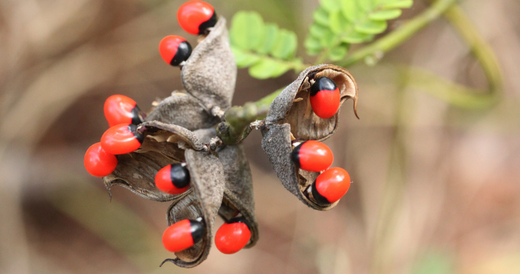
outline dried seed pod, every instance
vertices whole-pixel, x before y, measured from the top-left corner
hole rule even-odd
[[[215,107],[225,110],[231,106],[231,102],[235,87],[237,70],[233,54],[230,48],[228,34],[226,27],[226,21],[222,16],[214,27],[209,29],[209,33],[194,49],[190,57],[184,64],[181,72],[182,82],[186,91],[201,101],[204,106],[209,110]]]
[[[307,68],[307,69],[300,73],[298,78],[281,92],[271,104],[266,120],[266,125],[275,124],[283,124],[288,123],[291,127],[291,132],[296,139],[305,140],[325,140],[336,130],[338,123],[339,110],[333,117],[327,119],[323,119],[314,114],[310,102],[310,97],[311,87],[316,78],[327,77],[333,80],[339,89],[341,98],[340,107],[348,98],[353,99],[353,103],[354,112],[357,116],[356,108],[358,93],[357,85],[353,77],[348,71],[341,67],[333,65],[324,64]]]
[[[170,259],[166,259],[163,263],[168,261],[172,262],[178,266],[189,268],[197,266],[207,258],[210,249],[212,238],[212,231],[223,197],[225,185],[224,167],[218,157],[208,152],[186,149],[185,156],[187,167],[191,175],[191,187],[192,191],[181,199],[174,202],[168,210],[167,217],[168,225],[170,225],[184,219],[195,219],[202,217],[205,227],[205,234],[200,242],[185,250],[174,253],[178,258]]]
[[[226,179],[226,187],[224,193],[224,197],[219,214],[226,222],[240,214],[244,218],[251,232],[251,237],[245,248],[249,248],[255,245],[259,237],[258,226],[255,215],[254,208],[254,198],[251,172],[248,161],[241,145],[235,146],[227,146],[218,152],[219,157],[224,167],[224,171]]]
[[[157,121],[169,124],[173,124],[184,127],[189,130],[193,130],[211,127],[221,121],[216,117],[212,116],[204,107],[201,102],[189,94],[184,92],[173,92],[170,96],[161,101],[148,115],[145,120],[148,121]]]
[[[310,187],[320,173],[298,169],[290,158],[293,150],[292,139],[303,140],[325,140],[333,134],[338,124],[338,112],[331,118],[323,119],[314,114],[310,102],[310,89],[315,79],[324,76],[332,79],[340,90],[341,103],[350,98],[354,100],[354,112],[357,117],[356,107],[358,92],[357,85],[352,75],[343,68],[332,65],[320,65],[309,68],[302,72],[296,80],[286,88],[282,92],[273,102],[270,107],[265,126],[262,130],[262,148],[266,153],[274,169],[285,188],[295,195],[304,203],[310,207],[319,210],[327,210],[335,206],[337,202],[332,204],[322,203],[314,199]]]
[[[206,146],[201,143],[198,136],[194,133],[182,127],[163,123],[155,121],[140,123],[138,130],[141,130],[144,135],[144,141],[140,148],[134,152],[126,154],[117,155],[118,163],[116,169],[110,175],[103,177],[105,185],[110,193],[110,188],[114,185],[120,185],[145,198],[157,201],[168,201],[180,199],[186,194],[173,195],[162,192],[155,185],[154,179],[157,172],[163,167],[170,164],[185,162],[185,149],[191,149],[201,151],[206,149]]]

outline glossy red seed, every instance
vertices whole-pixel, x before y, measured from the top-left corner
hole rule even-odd
[[[215,238],[215,243],[218,250],[225,254],[232,254],[237,252],[246,246],[250,239],[251,233],[249,229],[245,223],[236,222],[234,223],[226,223],[221,226],[216,233]]]
[[[101,139],[101,145],[106,152],[117,155],[124,154],[132,152],[136,150],[140,147],[143,140],[143,136],[136,132],[136,126],[132,124],[119,124],[108,129],[103,135]]]
[[[215,12],[213,7],[209,4],[205,2],[201,1],[188,1],[182,5],[179,9],[177,13],[177,18],[180,25],[185,31],[191,34],[195,35],[199,34],[203,34],[206,29],[214,26],[217,20]]]
[[[345,195],[350,187],[351,181],[350,177],[347,171],[343,169],[338,167],[334,167],[327,170],[318,176],[314,184],[315,191],[324,198],[330,203],[333,203],[337,201]]]
[[[99,142],[89,147],[84,157],[84,164],[87,171],[92,175],[98,177],[103,177],[108,175],[112,173],[115,169],[117,165],[117,159],[115,155],[108,153],[104,150]]]
[[[182,37],[175,35],[171,35],[163,38],[159,45],[159,51],[161,56],[165,62],[173,66],[179,66],[182,62],[187,60],[191,54],[192,50],[191,45]]]
[[[296,166],[304,170],[317,172],[325,170],[331,166],[334,159],[333,154],[329,147],[322,143],[314,140],[310,140],[304,142],[295,148],[292,153],[291,157]]]
[[[104,108],[104,113],[110,127],[120,124],[124,123],[129,124],[138,124],[142,122],[139,116],[139,109],[136,104],[134,100],[126,96],[122,95],[112,95],[105,101]]]
[[[311,93],[310,100],[311,106],[314,112],[317,116],[321,118],[326,119],[333,117],[337,112],[339,108],[340,102],[340,92],[335,83],[329,78],[325,77],[317,78],[315,82],[311,87]]]
[[[174,252],[178,252],[188,248],[194,245],[193,238],[191,234],[191,227],[190,220],[183,220],[168,227],[163,234],[162,240],[165,248],[169,251]]]
[[[173,224],[167,228],[163,234],[162,241],[165,248],[169,251],[174,252],[178,252],[189,248],[201,240],[205,230],[204,225],[200,222],[186,219]]]
[[[159,170],[155,177],[155,183],[157,188],[166,193],[173,194],[180,194],[186,191],[189,187],[190,178],[188,170],[180,164],[166,166]]]

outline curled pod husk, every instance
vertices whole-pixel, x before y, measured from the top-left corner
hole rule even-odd
[[[340,92],[340,106],[348,99],[353,99],[354,112],[357,117],[356,108],[358,93],[357,85],[352,75],[344,68],[332,65],[319,65],[308,68],[302,72],[296,80],[283,90],[271,104],[262,133],[263,137],[262,146],[268,157],[274,169],[285,188],[295,195],[304,203],[310,207],[319,210],[327,210],[334,207],[337,203],[325,204],[316,201],[309,190],[311,185],[320,173],[307,171],[297,168],[291,160],[292,144],[292,140],[325,140],[333,134],[338,125],[339,110],[333,117],[324,120],[313,113],[310,101],[310,89],[316,78],[326,76],[335,82]]]
[[[194,49],[187,61],[183,64],[181,74],[183,85],[186,91],[202,102],[202,104],[210,111],[214,106],[224,110],[231,106],[231,102],[235,87],[237,68],[235,63],[234,56],[230,48],[228,34],[226,27],[226,20],[221,16],[214,27],[209,29],[209,33]]]
[[[139,149],[128,154],[116,155],[118,162],[117,166],[113,173],[103,178],[106,187],[110,194],[110,188],[114,185],[118,185],[126,188],[138,195],[150,200],[159,201],[168,201],[177,200],[186,195],[186,193],[175,195],[168,194],[161,191],[155,186],[155,175],[160,169],[169,164],[180,163],[185,161],[185,150],[188,149],[203,151],[208,148],[198,139],[201,138],[193,132],[183,127],[154,121],[141,123],[137,129],[144,134],[144,141]]]
[[[167,259],[162,263],[169,261],[181,267],[191,268],[197,266],[207,258],[211,246],[212,238],[212,231],[223,197],[225,185],[225,178],[223,165],[217,156],[208,152],[189,149],[185,150],[186,167],[189,171],[191,179],[190,183],[192,191],[181,199],[174,202],[168,210],[167,217],[168,226],[184,219],[196,219],[202,216],[205,229],[205,233],[201,241],[188,249],[174,253],[178,258]]]
[[[199,100],[187,93],[175,91],[170,96],[162,100],[148,115],[144,121],[156,121],[168,124],[174,124],[185,128],[189,130],[193,130],[211,127],[221,121],[216,117],[212,116],[204,107]]]
[[[310,102],[310,89],[316,78],[323,77],[327,77],[333,80],[339,89],[340,93],[340,107],[348,99],[353,99],[354,102],[353,107],[355,115],[357,116],[356,108],[358,95],[358,89],[354,77],[346,69],[334,65],[325,64],[311,67],[300,73],[299,77],[282,91],[273,101],[270,106],[268,114],[266,118],[266,125],[275,124],[289,124],[291,127],[291,133],[296,139],[305,140],[324,140],[331,136],[338,126],[338,122],[339,110],[333,117],[326,119],[321,118],[314,114]]]
[[[224,196],[220,210],[219,215],[226,221],[238,216],[244,217],[251,232],[251,237],[249,243],[245,246],[248,248],[255,245],[259,237],[258,226],[255,215],[254,208],[255,207],[251,172],[248,161],[241,145],[235,145],[233,146],[227,146],[218,152],[219,157],[224,167],[224,171],[226,179],[226,187],[224,192]]]

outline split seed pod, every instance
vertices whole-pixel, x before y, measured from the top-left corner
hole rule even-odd
[[[146,118],[146,121],[157,121],[168,124],[174,124],[185,128],[189,130],[194,130],[204,128],[208,128],[213,126],[220,122],[220,120],[209,113],[198,99],[185,92],[180,92],[174,91],[170,96],[164,99],[150,112]]]
[[[339,89],[340,93],[340,107],[348,99],[354,99],[353,107],[355,115],[357,116],[356,108],[358,93],[357,85],[353,77],[348,71],[341,67],[326,64],[307,68],[300,74],[298,78],[280,93],[271,104],[262,133],[263,137],[262,146],[268,157],[274,169],[285,188],[295,195],[304,203],[310,207],[319,210],[327,210],[332,208],[338,203],[328,204],[320,203],[313,198],[309,188],[320,173],[298,169],[291,160],[291,153],[293,149],[292,143],[295,139],[301,141],[314,140],[323,141],[332,135],[338,126],[339,111],[331,118],[323,119],[314,114],[310,102],[310,89],[316,79],[324,76],[333,80]]]
[[[189,149],[185,152],[186,163],[191,177],[191,187],[192,191],[181,199],[174,201],[168,210],[167,216],[168,226],[184,219],[195,219],[202,217],[203,224],[206,228],[202,240],[186,250],[174,253],[178,258],[170,259],[166,259],[163,263],[169,261],[181,267],[191,268],[197,266],[207,258],[211,246],[212,238],[212,230],[223,198],[225,183],[224,168],[218,157],[208,152],[200,151],[196,151]]]
[[[226,146],[218,152],[219,157],[224,167],[224,171],[226,179],[226,186],[222,203],[219,214],[226,222],[235,217],[239,216],[243,216],[251,233],[251,237],[245,248],[249,248],[255,245],[259,237],[258,226],[255,215],[254,208],[254,198],[251,172],[248,161],[241,145]]]
[[[232,98],[235,88],[237,70],[233,54],[230,48],[228,34],[226,27],[226,20],[221,16],[214,28],[209,28],[209,33],[194,49],[191,55],[182,67],[181,75],[183,85],[186,91],[202,102],[208,111],[217,106],[223,111],[230,107]]]
[[[144,135],[144,141],[140,148],[132,153],[117,155],[118,163],[115,172],[103,178],[108,191],[114,185],[120,185],[145,198],[157,201],[173,201],[167,213],[168,226],[184,219],[200,219],[205,227],[205,231],[201,241],[188,249],[175,253],[176,258],[164,260],[186,268],[197,266],[207,258],[211,246],[214,222],[218,214],[226,220],[239,216],[243,216],[252,232],[248,247],[254,246],[258,238],[258,228],[254,213],[254,206],[251,171],[241,147],[237,146],[217,147],[215,152],[211,140],[217,135],[214,126],[221,121],[219,115],[230,106],[235,87],[236,75],[236,65],[230,48],[225,19],[221,17],[215,25],[194,49],[190,57],[182,64],[181,77],[186,92],[173,92],[171,96],[159,102],[138,127],[139,132]],[[156,174],[164,165],[185,162],[190,175],[190,188],[182,194],[173,195],[165,193],[156,188],[154,180]]]
[[[188,193],[174,195],[168,194],[161,191],[155,186],[155,175],[161,168],[167,165],[186,161],[185,156],[185,151],[188,150],[204,151],[208,148],[199,140],[200,138],[193,132],[183,127],[175,125],[162,123],[155,121],[141,123],[137,130],[142,130],[144,137],[144,141],[140,148],[132,153],[117,155],[118,163],[116,168],[113,173],[103,178],[105,185],[109,192],[112,185],[119,185],[128,189],[136,194],[148,199],[156,201],[167,201],[176,200],[181,198]]]

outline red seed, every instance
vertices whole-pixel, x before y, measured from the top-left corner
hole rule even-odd
[[[215,243],[218,250],[225,254],[232,254],[237,252],[246,246],[249,241],[251,237],[251,233],[248,227],[245,223],[241,222],[234,222],[232,223],[226,223],[221,226],[216,233],[215,238]]]
[[[171,35],[163,38],[159,45],[159,51],[161,56],[165,62],[173,66],[179,66],[182,62],[187,60],[191,56],[192,49],[191,45],[182,37],[175,35]]]
[[[314,140],[310,140],[302,143],[293,150],[291,157],[296,166],[304,170],[317,172],[325,170],[330,167],[334,159],[333,154],[329,147],[322,143]]]
[[[317,79],[311,87],[310,101],[312,109],[317,116],[321,118],[326,119],[333,117],[337,112],[339,108],[340,102],[340,92],[335,83],[329,78],[325,77],[322,77]]]
[[[323,203],[333,203],[337,201],[344,196],[347,192],[350,186],[351,182],[350,177],[347,171],[343,169],[338,167],[334,167],[327,170],[318,176],[312,187],[312,192],[314,197],[318,202]]]
[[[134,151],[138,149],[141,145],[143,141],[144,136],[136,131],[136,126],[132,124],[119,124],[108,129],[103,135],[101,139],[101,145],[106,152],[117,155],[129,153]]]
[[[204,235],[205,229],[204,225],[198,221],[185,219],[174,224],[168,227],[163,234],[162,241],[165,248],[169,251],[174,252],[178,252],[189,248],[201,240],[203,235]]]
[[[112,95],[105,101],[104,108],[104,113],[110,127],[123,123],[128,124],[138,124],[142,122],[141,118],[139,116],[139,109],[134,100],[126,96],[122,95]]]
[[[180,25],[185,31],[191,34],[195,35],[200,34],[204,34],[206,29],[214,26],[217,21],[217,17],[214,8],[209,4],[205,2],[201,1],[188,1],[182,5],[179,9],[177,13],[177,18]]]
[[[166,166],[159,170],[155,177],[155,183],[157,187],[162,191],[166,193],[173,194],[180,194],[184,192],[189,188],[190,176],[188,170],[180,164],[175,164]]]
[[[115,155],[107,153],[102,147],[100,142],[94,144],[88,148],[84,157],[84,164],[87,171],[92,175],[98,177],[103,177],[108,175],[112,173],[115,169],[118,161]]]

